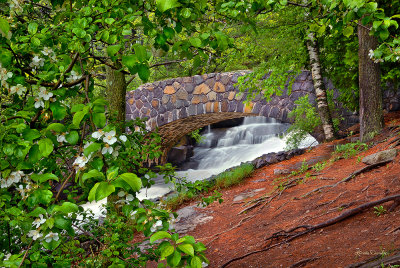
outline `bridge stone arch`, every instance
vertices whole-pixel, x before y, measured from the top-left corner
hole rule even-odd
[[[315,103],[315,94],[313,88],[313,84],[310,72],[304,71],[295,79],[289,96],[286,88],[281,96],[273,95],[269,103],[259,95],[251,102],[243,105],[243,100],[247,98],[247,93],[240,92],[234,85],[238,81],[238,77],[244,75],[250,71],[236,71],[238,72],[215,73],[178,78],[141,85],[138,89],[128,92],[126,98],[126,114],[127,120],[138,118],[147,118],[146,125],[148,130],[152,131],[158,128],[161,135],[164,149],[169,149],[177,141],[185,135],[196,129],[221,121],[246,116],[263,116],[277,119],[283,122],[291,123],[288,113],[295,107],[294,103],[299,97],[308,95],[311,102]],[[357,122],[358,118],[355,114],[354,118],[346,121],[352,123]],[[332,82],[326,81],[326,88],[333,88]]]

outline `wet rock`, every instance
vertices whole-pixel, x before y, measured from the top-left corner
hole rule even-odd
[[[289,174],[292,172],[288,169],[274,169],[274,175],[284,175]]]
[[[362,161],[364,164],[371,165],[381,162],[394,160],[397,154],[397,149],[388,149],[390,150],[381,151],[371,155],[367,156],[362,159]]]
[[[172,163],[174,165],[179,165],[183,163],[188,160],[192,155],[193,157],[193,146],[189,145],[187,146],[183,146],[173,147],[168,153],[168,162]]]

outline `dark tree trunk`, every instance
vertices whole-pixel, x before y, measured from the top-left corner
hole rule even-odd
[[[335,137],[335,133],[332,120],[331,113],[330,113],[327,99],[327,95],[322,75],[319,57],[319,52],[318,45],[313,33],[308,34],[307,46],[311,65],[312,76],[316,98],[318,111],[320,116],[325,137],[326,140],[333,140]]]
[[[106,79],[107,83],[106,90],[106,97],[109,103],[109,110],[112,114],[116,113],[116,118],[117,122],[121,127],[121,132],[124,129],[123,124],[125,120],[125,112],[126,102],[125,98],[127,85],[126,86],[125,74],[106,65]],[[121,69],[122,65],[118,62],[114,65],[117,69]]]
[[[383,110],[381,85],[380,74],[380,68],[379,63],[375,63],[368,55],[370,50],[374,50],[378,46],[378,41],[376,37],[370,35],[369,24],[368,28],[359,24],[358,29],[359,51],[358,49],[359,67],[359,88],[360,96],[359,100],[360,112],[360,139],[364,142],[370,140],[382,130],[384,124],[383,117]]]

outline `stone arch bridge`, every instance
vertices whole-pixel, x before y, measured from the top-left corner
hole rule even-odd
[[[295,107],[294,101],[305,95],[309,95],[309,99],[315,104],[315,97],[311,75],[309,71],[304,71],[295,78],[290,95],[287,94],[287,86],[281,96],[274,95],[269,102],[258,96],[250,103],[246,105],[242,103],[246,98],[247,93],[242,93],[233,85],[238,81],[238,77],[247,73],[249,71],[236,71],[238,72],[215,73],[176,78],[142,85],[136,90],[128,92],[126,98],[126,119],[147,118],[146,127],[151,131],[158,128],[161,136],[163,149],[168,150],[185,135],[204,126],[225,120],[247,116],[254,116],[259,115],[276,119],[285,122],[291,123],[288,113]],[[348,126],[358,122],[358,116],[341,108],[344,124]],[[328,89],[333,89],[332,83],[326,80],[325,84]],[[385,102],[391,102],[392,98]],[[335,91],[334,97],[338,95]]]

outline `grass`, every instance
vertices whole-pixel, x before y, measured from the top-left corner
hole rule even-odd
[[[186,183],[183,190],[173,195],[168,197],[162,201],[163,206],[169,209],[175,210],[183,204],[190,201],[195,200],[201,200],[201,203],[207,205],[217,200],[220,202],[222,201],[221,194],[216,191],[218,190],[230,187],[234,185],[240,184],[244,179],[252,175],[255,167],[251,164],[243,164],[239,166],[223,172],[213,177],[211,180],[197,181],[193,183]],[[203,197],[213,191],[215,192],[208,197]]]

